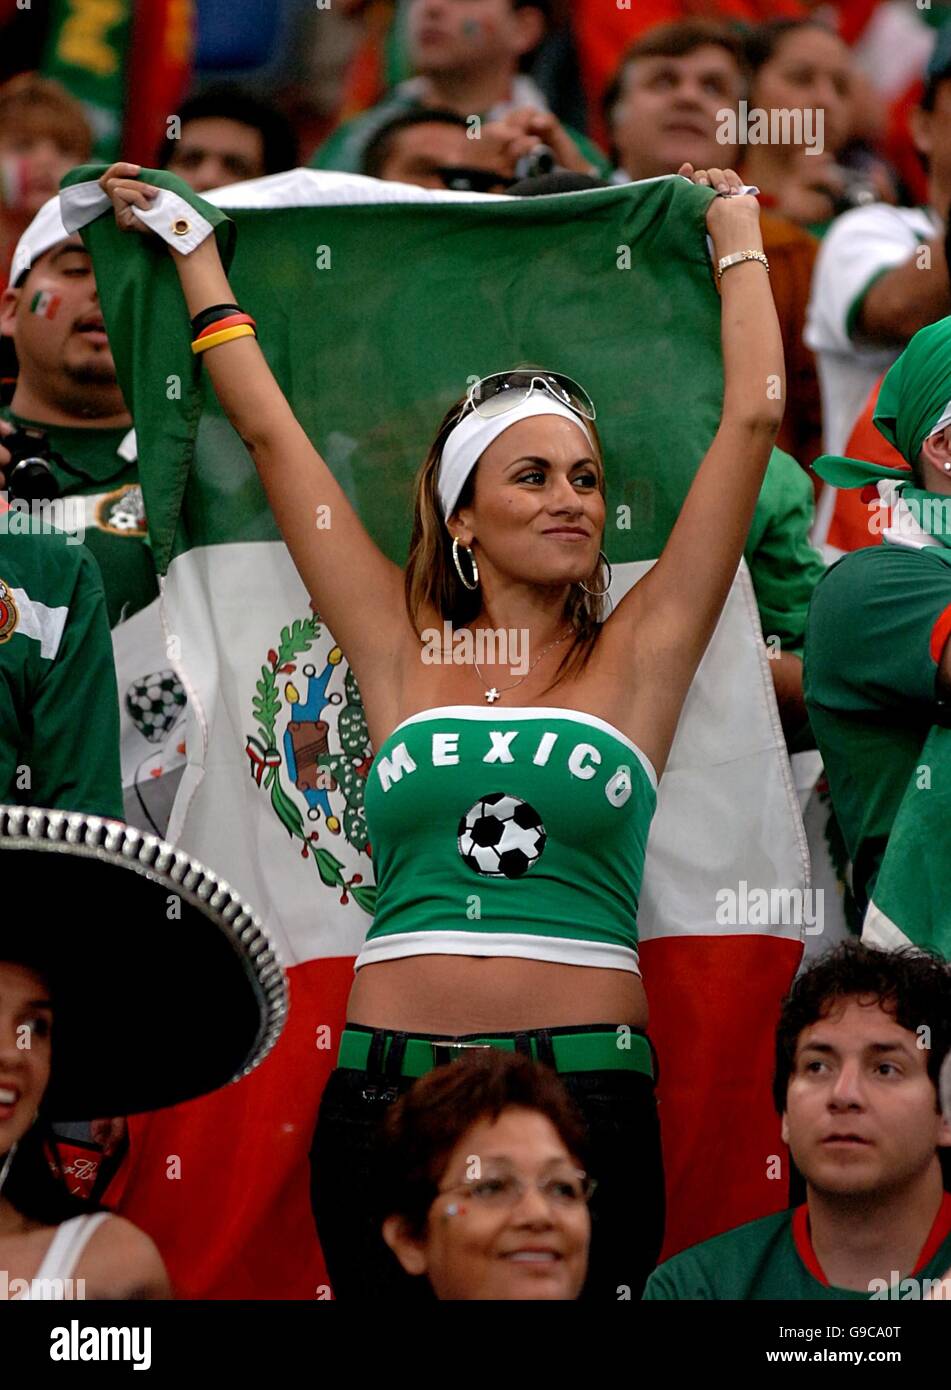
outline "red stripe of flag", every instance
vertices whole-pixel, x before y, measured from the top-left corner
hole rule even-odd
[[[315,1299],[327,1278],[310,1207],[308,1158],[321,1092],[335,1063],[353,971],[353,958],[311,960],[288,970],[291,993],[288,1020],[280,1040],[266,1061],[246,1078],[207,1097],[130,1120],[130,1153],[108,1192],[108,1201],[153,1238],[162,1254],[178,1297],[189,1299]],[[316,1022],[330,1026],[331,1048],[317,1047]]]
[[[803,952],[800,940],[759,934],[715,936],[676,935],[645,940],[640,947],[641,966],[650,1006],[649,1031],[659,1054],[660,1076],[658,1091],[668,1204],[664,1259],[685,1248],[741,1224],[783,1209],[789,1202],[789,1161],[772,1101],[774,1042],[781,1000],[788,991]]]

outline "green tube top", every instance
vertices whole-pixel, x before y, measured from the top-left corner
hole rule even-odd
[[[601,718],[563,708],[447,706],[424,711],[401,723],[378,750],[368,777],[365,808],[378,886],[377,912],[356,966],[417,954],[508,956],[637,971],[637,909],[649,828],[656,804],[657,777],[648,758],[623,734]]]

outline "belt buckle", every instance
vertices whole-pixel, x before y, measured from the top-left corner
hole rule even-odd
[[[488,1043],[483,1043],[459,1041],[449,1041],[437,1042],[433,1041],[431,1045],[433,1050],[434,1066],[447,1064],[458,1059],[451,1056],[439,1055],[454,1050],[470,1049],[485,1050],[491,1050],[492,1045]]]

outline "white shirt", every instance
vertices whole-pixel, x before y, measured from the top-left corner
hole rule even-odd
[[[72,1286],[72,1275],[88,1242],[97,1229],[112,1216],[109,1212],[97,1212],[71,1218],[58,1226],[39,1268],[30,1285],[30,1289],[12,1297],[22,1300],[59,1300],[75,1297],[84,1298],[84,1286],[77,1293]]]
[[[895,207],[881,202],[849,211],[836,219],[821,243],[814,270],[803,340],[816,354],[822,403],[825,452],[841,453],[877,379],[897,358],[902,349],[854,338],[849,331],[866,292],[880,275],[909,261],[922,243],[943,232],[942,220],[931,209]]]

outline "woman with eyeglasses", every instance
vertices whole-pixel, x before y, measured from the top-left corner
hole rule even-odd
[[[488,1047],[461,1054],[459,1061],[427,1072],[387,1113],[378,1158],[383,1237],[404,1270],[440,1300],[572,1300],[578,1298],[585,1280],[591,1231],[588,1203],[596,1186],[585,1170],[587,1140],[579,1112],[552,1071],[518,1054]]]
[[[476,385],[444,417],[418,478],[411,544],[405,572],[382,554],[296,420],[254,339],[254,323],[234,302],[213,236],[187,256],[171,250],[192,320],[193,350],[204,355],[222,407],[248,447],[301,578],[359,681],[375,756],[364,802],[378,886],[377,912],[360,955],[336,1068],[325,1089],[312,1151],[312,1201],[335,1296],[388,1297],[401,1285],[367,1205],[370,1157],[386,1107],[423,1074],[473,1045],[515,1048],[555,1068],[586,1119],[599,1178],[587,1296],[616,1299],[621,1286],[637,1298],[663,1239],[664,1186],[646,998],[637,963],[637,903],[656,792],[689,687],[733,582],[782,410],[783,353],[759,230],[758,206],[731,170],[679,171],[715,192],[705,213],[721,290],[724,397],[721,421],[657,565],[605,616],[610,573],[602,552],[606,476],[592,402],[581,386],[552,370],[496,372]],[[138,166],[118,164],[101,178],[122,229],[149,231],[136,216],[159,191],[136,181]],[[471,642],[472,662],[436,661],[422,635],[446,624]],[[333,525],[316,530],[317,507],[329,507]]]

